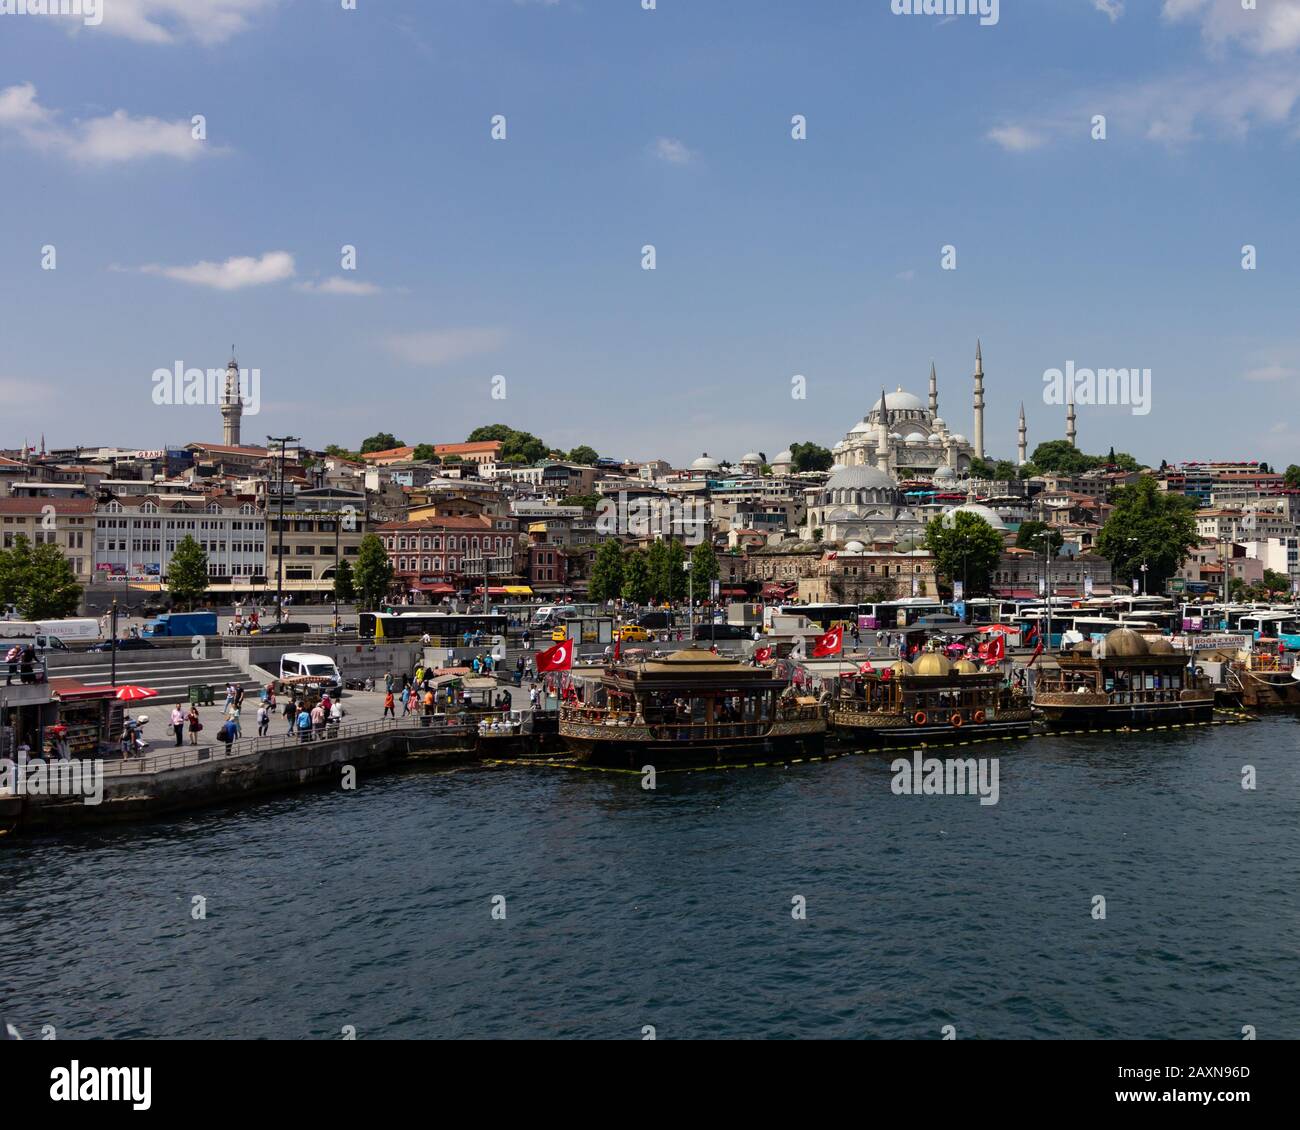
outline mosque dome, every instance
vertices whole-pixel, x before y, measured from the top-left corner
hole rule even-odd
[[[950,437],[955,444],[964,444],[967,442],[966,437],[960,434],[955,434]]]
[[[946,423],[939,415],[932,418],[932,424],[936,431],[942,433],[946,428]]]
[[[915,665],[915,674],[925,676],[947,676],[950,672],[951,666],[948,660],[938,652],[927,652],[918,659]]]
[[[923,433],[919,431],[914,431],[907,434],[905,438],[908,443],[918,443],[923,444],[928,442],[928,437]]]
[[[794,461],[792,453],[788,448],[778,453],[773,460],[773,464],[790,464]]]
[[[925,411],[925,404],[916,397],[899,387],[896,391],[885,395],[885,406],[890,412],[907,411]],[[872,412],[879,412],[881,404],[878,399],[872,408]]]
[[[873,427],[867,420],[863,419],[856,424],[849,432],[850,435],[859,435],[868,433],[872,431]]]
[[[886,473],[873,466],[863,465],[838,467],[831,476],[824,488],[829,491],[844,490],[893,490],[895,485],[891,477]]]
[[[1105,649],[1107,657],[1134,657],[1149,654],[1148,644],[1136,631],[1126,628],[1117,628],[1108,633],[1105,638]]]
[[[747,464],[761,465],[762,460],[759,454],[754,452],[750,452],[743,456],[741,460],[742,465]]]
[[[996,531],[1002,532],[1006,531],[1006,525],[1000,516],[990,508],[976,503],[967,503],[947,512],[949,514],[966,513],[971,514],[983,520]]]
[[[860,540],[850,540],[844,547],[845,552],[851,554],[861,554],[866,552],[866,546]]]
[[[933,477],[934,482],[943,482],[947,483],[956,481],[956,475],[954,470],[946,464],[942,464],[936,470]]]
[[[709,457],[707,452],[692,462],[691,469],[698,471],[715,471],[719,469],[719,462]]]

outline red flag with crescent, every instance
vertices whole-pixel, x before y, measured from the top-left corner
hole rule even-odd
[[[572,669],[573,647],[572,640],[567,639],[546,650],[539,653],[536,657],[536,668],[538,673],[554,671],[566,671]]]
[[[818,658],[840,654],[843,646],[843,627],[837,625],[828,632],[816,638],[813,651],[813,657]]]

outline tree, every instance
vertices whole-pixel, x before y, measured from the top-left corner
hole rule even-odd
[[[790,450],[792,457],[792,470],[797,473],[828,470],[833,464],[833,455],[831,451],[814,443],[792,443]]]
[[[189,610],[207,591],[209,586],[208,555],[193,537],[187,535],[178,544],[168,566],[166,582],[174,603],[184,603]]]
[[[415,446],[411,458],[416,461],[427,462],[437,462],[439,461],[433,444],[422,443]]]
[[[360,458],[359,453],[343,448],[335,444],[330,444],[324,449],[326,455],[354,462],[360,462]]]
[[[588,593],[593,601],[602,602],[618,597],[622,592],[624,563],[621,543],[612,538],[602,543],[597,552],[590,575]]]
[[[647,583],[651,599],[657,602],[668,598],[670,590],[667,568],[668,547],[664,541],[658,540],[651,543],[646,552]]]
[[[980,457],[973,457],[970,462],[969,473],[971,478],[983,480],[992,480],[994,476],[994,465],[989,461]]]
[[[502,442],[501,456],[504,460],[523,462],[529,464],[536,463],[547,455],[549,449],[543,441],[531,433],[517,430],[503,424],[495,424],[478,428],[471,432],[466,442],[475,443],[496,440]]]
[[[365,439],[362,443],[360,449],[361,454],[386,451],[405,446],[391,433],[381,432]]]
[[[1195,503],[1183,495],[1159,491],[1154,477],[1145,475],[1135,483],[1116,492],[1114,510],[1096,540],[1096,551],[1111,561],[1115,580],[1137,576],[1141,565],[1147,564],[1146,587],[1148,592],[1163,592],[1169,579],[1176,573],[1189,551],[1199,541],[1194,517]]]
[[[1054,557],[1063,545],[1064,538],[1062,533],[1043,522],[1029,519],[1020,525],[1016,538],[1016,546],[1042,553],[1044,547],[1043,540],[1045,536],[1051,552]]]
[[[998,460],[994,465],[992,472],[992,479],[999,482],[1012,482],[1018,478],[1018,469],[1016,465],[1007,460]]]
[[[351,604],[355,598],[355,584],[353,572],[351,565],[345,558],[338,562],[335,572],[333,588],[334,597],[337,602],[344,604]]]
[[[1038,445],[1033,452],[1032,461],[1041,473],[1076,474],[1092,469],[1104,461],[1096,457],[1087,455],[1079,451],[1067,440],[1052,440]]]
[[[621,594],[624,600],[640,605],[645,603],[650,599],[651,593],[649,574],[645,552],[637,550],[626,555],[624,562]]]
[[[50,543],[39,543],[33,547],[25,535],[18,535],[11,550],[0,552],[0,604],[15,604],[24,620],[58,619],[75,614],[80,604],[83,590],[70,563],[56,546]]]
[[[1294,464],[1289,465],[1284,473],[1284,483],[1289,488],[1296,489],[1300,489],[1300,465]]]
[[[992,575],[998,566],[1003,550],[1003,540],[1000,534],[982,518],[966,512],[957,511],[933,518],[926,528],[925,545],[935,558],[938,572],[952,581],[961,580],[965,581],[965,597],[988,594]]]
[[[354,576],[355,591],[363,609],[374,609],[381,605],[388,593],[392,581],[394,570],[381,541],[375,534],[366,534],[360,542]]]
[[[580,445],[570,451],[568,457],[569,461],[586,465],[593,465],[599,457],[599,453],[588,445]]]
[[[1269,593],[1286,593],[1290,591],[1291,585],[1290,579],[1286,575],[1270,569],[1264,569],[1262,585]]]
[[[599,503],[599,496],[592,494],[587,495],[572,495],[564,497],[561,501],[561,505],[574,506],[580,506],[585,510],[595,510]]]
[[[697,595],[708,596],[710,583],[720,577],[720,569],[716,554],[711,543],[704,541],[696,545],[691,552],[691,574]]]
[[[687,594],[688,581],[685,569],[686,554],[682,541],[670,540],[667,544],[665,565],[666,581],[666,598],[675,601],[683,599]]]

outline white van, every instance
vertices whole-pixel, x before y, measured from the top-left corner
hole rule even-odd
[[[299,679],[305,677],[318,681],[320,686],[337,696],[342,690],[342,676],[334,659],[328,655],[311,653],[285,653],[280,660],[280,677],[282,681]]]

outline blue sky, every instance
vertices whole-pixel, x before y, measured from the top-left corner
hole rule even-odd
[[[968,16],[893,15],[889,0],[662,0],[649,12],[636,0],[361,0],[352,11],[336,0],[105,0],[102,25],[38,15],[0,15],[0,153],[7,191],[0,227],[0,447],[45,434],[50,445],[116,443],[149,448],[220,437],[216,408],[154,405],[151,373],[174,364],[223,368],[233,341],[242,364],[261,369],[261,414],[245,418],[245,441],[290,431],[310,444],[353,443],[382,427],[407,442],[459,441],[477,424],[505,421],[566,448],[584,442],[618,458],[730,456],[811,440],[831,446],[871,407],[883,385],[924,395],[931,359],[938,363],[941,415],[968,436],[974,340],[984,340],[989,455],[1014,457],[1016,409],[1025,401],[1032,444],[1064,435],[1064,410],[1043,404],[1043,371],[1066,366],[1151,368],[1152,412],[1080,407],[1080,446],[1128,450],[1145,460],[1218,457],[1297,461],[1300,73],[1300,0],[1261,0],[1253,13],[1228,0],[1004,0],[994,27]],[[343,244],[357,247],[357,271],[339,270]],[[791,140],[792,115],[807,116],[808,141]],[[1258,247],[1258,270],[1240,269],[1245,243]],[[207,118],[207,141],[189,138],[193,114]],[[1107,116],[1107,140],[1090,138],[1092,115]],[[791,400],[791,375],[807,377],[807,399]],[[641,270],[642,245],[656,246],[657,270]],[[956,246],[957,270],[941,270],[942,246]],[[494,114],[506,115],[507,140],[490,138]],[[57,270],[40,269],[44,245],[56,247]],[[494,374],[506,376],[506,400],[490,398]]]

